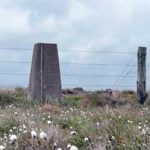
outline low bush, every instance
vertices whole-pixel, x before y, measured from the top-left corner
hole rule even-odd
[[[62,103],[60,103],[64,106],[65,106],[74,107],[72,106],[78,107],[79,106],[81,101],[83,98],[84,97],[78,96],[67,96],[69,97],[65,97],[62,99]]]

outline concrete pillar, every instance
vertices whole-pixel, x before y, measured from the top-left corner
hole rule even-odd
[[[137,53],[138,61],[138,67],[137,78],[138,76],[137,83],[137,96],[138,100],[142,105],[145,101],[147,96],[146,91],[146,47],[139,47],[138,50],[138,55]]]
[[[58,56],[57,45],[55,44],[49,44],[37,43],[39,44],[35,44],[34,49],[32,61],[30,76],[29,83],[29,99],[32,100],[39,100],[44,101],[53,99],[57,99],[60,100],[62,91],[61,86],[61,80],[60,73],[59,60]]]

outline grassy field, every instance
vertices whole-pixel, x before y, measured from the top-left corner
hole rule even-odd
[[[22,150],[53,150],[60,148],[67,150],[67,144],[69,143],[76,146],[80,150],[150,150],[150,116],[149,105],[148,101],[143,105],[138,104],[135,93],[130,91],[118,92],[119,94],[109,97],[103,92],[80,92],[63,95],[63,100],[61,106],[54,102],[54,101],[48,104],[43,104],[35,102],[28,102],[26,99],[26,94],[25,90],[19,89],[11,91],[4,91],[0,93],[0,145],[4,146],[9,150],[17,149]],[[17,140],[12,144],[10,140],[11,135],[17,135]],[[46,139],[41,139],[39,135],[42,130],[46,135]],[[31,135],[31,131],[35,131],[37,135],[34,139]]]

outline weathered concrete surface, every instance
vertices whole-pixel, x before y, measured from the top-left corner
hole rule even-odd
[[[59,64],[59,60],[58,56],[57,45],[55,44],[49,44],[37,43],[39,44],[35,44],[34,49],[32,61],[30,76],[29,85],[29,99],[32,100],[42,100],[44,101],[54,99],[54,98],[60,100],[62,92],[61,85],[60,69]]]

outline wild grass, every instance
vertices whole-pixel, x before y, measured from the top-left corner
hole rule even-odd
[[[55,103],[47,104],[40,104],[32,102],[32,103],[26,100],[26,93],[20,89],[19,91],[9,92],[0,93],[0,101],[1,105],[0,112],[0,145],[5,145],[8,150],[12,149],[16,146],[9,144],[9,135],[14,134],[18,136],[17,145],[20,150],[30,149],[45,150],[54,150],[53,144],[57,142],[57,147],[60,147],[66,150],[67,143],[77,146],[79,150],[148,150],[150,147],[150,116],[149,105],[145,104],[140,106],[136,100],[136,93],[130,93],[126,92],[120,93],[117,97],[113,97],[109,98],[104,94],[92,93],[88,93],[81,95],[77,94],[64,96],[61,106]],[[45,141],[41,140],[39,137],[40,130],[43,130],[47,135],[47,140]],[[31,134],[32,129],[38,133],[38,137],[36,139],[32,139]],[[88,141],[85,141],[85,138],[88,138]]]

